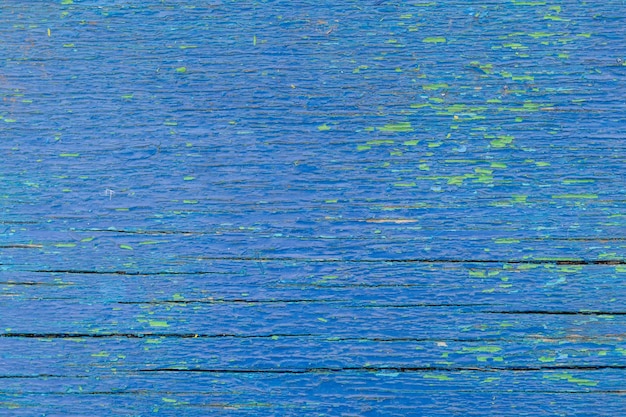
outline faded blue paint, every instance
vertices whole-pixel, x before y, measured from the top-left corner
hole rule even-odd
[[[0,166],[0,414],[13,415],[425,415],[429,416],[470,415],[620,415],[624,407],[626,299],[624,151],[626,50],[623,43],[626,7],[622,1],[595,2],[505,1],[469,5],[461,2],[302,2],[68,1],[0,5],[0,148],[5,160]]]

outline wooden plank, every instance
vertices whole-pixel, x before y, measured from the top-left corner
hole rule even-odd
[[[1,68],[0,149],[6,160],[0,166],[0,415],[292,415],[565,416],[620,415],[625,408],[626,336],[626,236],[624,114],[623,2],[489,1],[471,5],[461,2],[241,2],[64,0],[46,4],[0,4]]]

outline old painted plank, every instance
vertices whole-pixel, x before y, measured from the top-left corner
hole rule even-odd
[[[619,415],[624,408],[624,229],[624,104],[623,2],[488,1],[470,5],[460,2],[198,2],[63,0],[52,4],[0,4],[1,66],[0,150],[6,158],[0,166],[0,364],[0,408],[11,415],[57,414],[168,415],[242,414],[247,415]]]

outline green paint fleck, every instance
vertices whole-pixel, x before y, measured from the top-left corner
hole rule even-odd
[[[554,33],[538,32],[532,32],[534,33],[529,33],[528,36],[529,36],[536,39],[537,38],[546,37],[550,37],[555,35]]]
[[[501,45],[506,48],[510,48],[514,50],[524,50],[529,48],[520,43],[508,43],[506,44]]]
[[[578,273],[583,270],[581,269],[584,268],[580,265],[570,265],[566,266],[559,266],[558,269],[560,272],[571,273]],[[564,278],[559,278],[559,280],[562,279],[566,282]]]
[[[169,327],[169,324],[165,321],[150,320],[148,324],[152,327]]]
[[[478,347],[465,347],[458,353],[474,353],[478,352],[483,353],[494,353],[498,352],[502,350],[502,348],[497,346],[480,346]]]
[[[569,19],[565,19],[558,16],[546,14],[548,15],[543,16],[544,20],[558,21],[568,22],[570,21]]]
[[[331,129],[327,124],[323,124],[319,126],[316,128],[320,131],[327,131]]]
[[[497,140],[494,140],[490,142],[491,146],[495,148],[503,148],[512,143],[512,142],[514,138],[512,135],[499,135]]]
[[[597,386],[598,382],[586,379],[578,378],[573,377],[570,373],[559,373],[557,374],[552,374],[544,375],[544,379],[559,380],[566,380],[567,382],[574,383],[584,386]]]
[[[474,61],[470,62],[469,66],[475,69],[480,69],[483,73],[487,74],[491,74],[493,69],[493,65],[491,64],[479,64],[481,63],[477,61]]]
[[[429,374],[425,374],[424,373],[423,378],[428,379],[436,379],[442,381],[451,381],[454,379],[446,375]]]
[[[378,128],[379,131],[386,132],[411,132],[414,130],[411,126],[410,122],[398,122],[400,123],[392,124],[386,124],[385,126]]]
[[[544,5],[547,3],[544,1],[518,1],[514,0],[513,3],[513,5],[518,6],[537,6]]]
[[[76,244],[74,243],[59,243],[54,245],[54,246],[60,248],[71,248],[76,246]]]
[[[185,67],[179,67],[174,70],[178,73],[185,73],[187,70],[187,68]]]
[[[129,250],[133,250],[133,248],[129,245],[123,244],[119,246],[122,249]]]
[[[425,90],[430,91],[441,89],[445,89],[449,88],[449,85],[445,83],[437,83],[433,84],[424,85],[421,87]]]
[[[182,179],[185,181],[190,181],[195,179],[195,177],[193,176],[186,176]]]
[[[446,43],[447,41],[445,37],[426,37],[428,38],[424,38],[422,41],[426,43]]]
[[[372,140],[365,143],[368,145],[377,145],[388,144],[392,144],[395,142],[392,140]]]
[[[469,164],[476,164],[480,162],[481,161],[476,160],[466,159],[447,159],[443,161],[446,163],[450,163]]]
[[[499,238],[494,240],[494,243],[499,244],[507,244],[520,243],[520,241],[519,239],[509,238]]]
[[[525,75],[523,76],[513,76],[511,77],[513,81],[534,81],[534,77],[529,75]]]
[[[525,101],[522,108],[522,111],[538,111],[540,107],[540,104],[532,102],[533,101]]]
[[[578,184],[595,183],[595,180],[591,179],[566,179],[562,181],[562,184],[568,184],[566,185],[574,184]]]
[[[552,195],[553,200],[554,199],[597,199],[599,195],[595,194],[561,194],[557,195]]]
[[[424,108],[427,107],[431,107],[432,109],[432,105],[429,103],[418,103],[414,104],[411,104],[410,107],[414,109]]]
[[[77,153],[62,153],[58,156],[65,157],[77,157],[80,155]]]

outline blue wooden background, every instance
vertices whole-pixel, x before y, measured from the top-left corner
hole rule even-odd
[[[626,92],[626,3],[622,1],[298,1],[64,1],[0,1],[0,149],[4,158],[0,166],[0,415],[94,415],[559,416],[624,415],[626,407],[626,213],[625,162]]]

